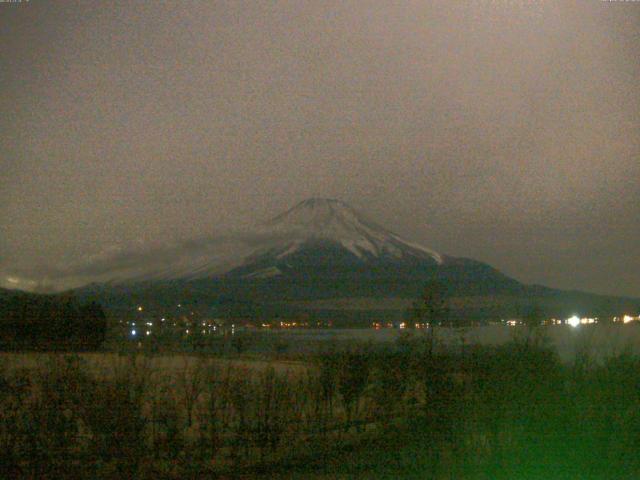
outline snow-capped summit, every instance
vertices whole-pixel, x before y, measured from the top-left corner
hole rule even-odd
[[[353,208],[340,200],[323,198],[310,198],[299,203],[290,209],[267,222],[266,225],[276,228],[299,228],[311,233],[312,232],[322,236],[326,230],[336,228],[340,230],[346,227],[348,229],[362,223],[360,216],[355,212]]]
[[[307,242],[318,241],[332,242],[340,245],[359,258],[387,256],[398,258],[408,257],[427,258],[435,260],[438,264],[442,263],[442,256],[431,250],[416,244],[405,241],[395,234],[368,220],[347,204],[339,200],[322,198],[310,198],[299,203],[289,210],[275,217],[264,225],[262,229],[279,236],[284,240],[279,247],[283,249],[277,257],[282,258],[295,252]]]

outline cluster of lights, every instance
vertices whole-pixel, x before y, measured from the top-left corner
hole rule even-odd
[[[548,322],[553,325],[558,325],[565,323],[575,328],[580,325],[593,324],[598,322],[598,318],[585,317],[581,318],[574,314],[564,322],[558,319],[552,319]],[[624,315],[621,319],[614,317],[614,322],[622,321],[625,324],[635,321],[640,321],[640,316],[635,317],[630,315]],[[300,326],[308,326],[304,323],[292,322],[287,322],[282,321],[278,324],[282,328],[294,328]],[[394,326],[390,323],[384,324],[375,321],[371,326],[375,329],[380,329],[384,327],[390,328]],[[521,320],[511,319],[504,322],[509,326],[515,326],[521,324]],[[203,327],[208,326],[214,331],[218,330],[216,326],[209,325],[205,322],[201,322]],[[403,329],[407,328],[406,322],[401,322],[398,328]],[[416,323],[414,328],[425,328],[425,324]],[[137,329],[131,329],[131,336],[137,336]],[[262,328],[271,328],[272,324],[263,323]],[[138,306],[136,311],[141,312],[144,310],[143,306]],[[232,334],[235,333],[235,325],[231,325]],[[145,324],[150,327],[154,324],[149,321]],[[149,336],[152,332],[146,329],[146,335]],[[186,329],[185,334],[190,335],[190,330]],[[162,317],[160,322],[165,322],[166,318]],[[131,321],[131,326],[135,327],[136,323]],[[181,309],[181,303],[176,306]],[[207,333],[203,329],[202,334]]]
[[[582,325],[593,324],[598,323],[598,318],[585,317],[581,318],[576,315],[573,316],[567,319],[566,323],[574,328],[580,325]]]
[[[379,329],[387,328],[391,329],[394,328],[394,324],[390,322],[386,323],[376,322],[372,322],[371,327],[376,330],[381,330]],[[414,326],[417,329],[423,329],[428,327],[430,325],[427,323],[415,323]],[[397,328],[404,329],[408,328],[409,324],[405,322],[401,322],[400,324],[397,324]]]
[[[300,322],[298,322],[280,321],[281,322],[279,322],[275,324],[277,327],[284,328],[308,327],[308,323]],[[262,328],[272,328],[274,324],[267,323],[263,323],[261,324]],[[232,329],[236,328],[234,327],[236,326],[232,325]]]
[[[136,329],[132,329],[131,332],[131,336],[135,337],[137,335],[137,331]],[[151,331],[150,330],[146,330],[146,334],[148,337],[151,333]]]
[[[140,324],[146,325],[147,329],[141,330],[136,329],[136,321],[126,322],[132,327],[129,333],[130,333],[131,337],[136,337],[143,332],[146,336],[150,336],[152,332],[151,328],[155,325],[153,321],[140,322]],[[217,325],[202,321],[201,324],[204,329],[202,329],[202,333],[204,334],[217,331]],[[135,311],[142,312],[145,310],[145,306],[139,305],[135,307]],[[167,321],[167,317],[163,317],[159,320],[163,323]],[[185,330],[186,335],[192,333],[190,329]],[[191,325],[192,321],[185,321],[187,326]],[[178,309],[182,307],[182,304],[177,304]],[[177,326],[177,322],[172,322],[173,326]],[[195,315],[195,312],[190,312],[190,315]],[[232,325],[232,334],[235,327]],[[120,323],[124,323],[122,320]]]
[[[564,320],[553,318],[545,322],[545,324],[552,325],[559,325],[566,324],[575,328],[581,325],[595,324],[599,322],[599,317],[581,317],[574,315]],[[624,315],[622,318],[618,317],[613,317],[613,322],[618,322],[629,323],[635,321],[640,321],[640,316],[635,317],[630,315]],[[522,322],[518,320],[507,320],[505,323],[510,326],[520,325]]]

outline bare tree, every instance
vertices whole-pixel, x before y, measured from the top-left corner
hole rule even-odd
[[[206,360],[202,357],[197,357],[194,359],[185,355],[182,358],[182,365],[177,374],[177,385],[181,394],[181,399],[186,412],[187,427],[190,428],[193,423],[193,414],[194,408],[203,392],[204,388],[204,384],[207,367]]]
[[[154,394],[151,400],[153,433],[152,431],[152,442],[154,446],[154,454],[157,458],[161,451],[167,452],[170,458],[176,458],[183,447],[183,441],[181,433],[182,429],[178,406],[172,391],[167,382],[159,387]]]
[[[277,447],[285,430],[290,410],[289,406],[292,401],[289,382],[284,377],[277,375],[273,367],[269,367],[260,376],[257,386],[257,411],[256,440],[260,449],[261,457],[264,457],[264,453],[267,448],[274,452]]]
[[[227,429],[229,424],[230,386],[231,369],[229,367],[224,371],[217,365],[213,362],[209,364],[206,374],[206,383],[207,391],[203,414],[201,419],[202,433],[201,435],[202,449],[208,449],[213,457],[215,456],[221,446],[223,432]],[[203,444],[206,440],[207,445]]]
[[[340,357],[340,366],[338,376],[338,388],[339,392],[342,397],[347,417],[346,422],[345,430],[349,429],[353,420],[357,415],[361,396],[367,384],[369,372],[369,358],[365,351],[352,351],[344,353]]]
[[[450,324],[450,309],[447,289],[441,282],[435,281],[430,281],[425,287],[422,296],[414,302],[410,309],[409,316],[414,322],[423,324],[428,330],[428,353],[432,354],[435,341],[435,328],[439,326]]]
[[[250,371],[245,368],[234,369],[234,374],[230,377],[229,394],[229,398],[233,411],[233,416],[232,425],[234,432],[234,437],[231,447],[231,456],[234,461],[238,461],[239,453],[242,449],[245,458],[249,456],[251,425],[251,399],[253,398],[254,386]]]

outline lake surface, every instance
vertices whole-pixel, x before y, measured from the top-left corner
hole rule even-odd
[[[629,324],[585,325],[573,327],[566,325],[540,327],[538,332],[551,347],[555,348],[563,361],[571,361],[579,354],[587,354],[597,360],[609,356],[625,352],[640,354],[640,323],[634,322]],[[274,339],[278,339],[287,343],[290,350],[299,351],[314,346],[319,347],[327,343],[347,344],[351,341],[370,342],[394,342],[408,330],[388,329],[328,329],[322,330],[300,329],[298,330],[276,330],[264,333]],[[462,329],[440,327],[436,329],[436,339],[440,345],[453,348],[462,344],[499,345],[517,338],[523,338],[527,333],[525,327],[515,327],[499,325],[491,325]],[[409,332],[414,335],[424,335],[424,331]]]

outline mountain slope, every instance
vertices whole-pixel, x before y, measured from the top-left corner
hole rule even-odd
[[[403,239],[396,234],[364,218],[348,205],[337,200],[315,198],[304,201],[260,227],[271,238],[278,238],[277,242],[257,250],[240,265],[223,275],[227,283],[243,285],[251,281],[253,291],[259,291],[263,298],[325,298],[351,296],[388,297],[392,296],[415,297],[428,280],[439,280],[447,283],[452,291],[468,294],[505,293],[522,293],[524,286],[487,265],[473,260],[450,257]]]

